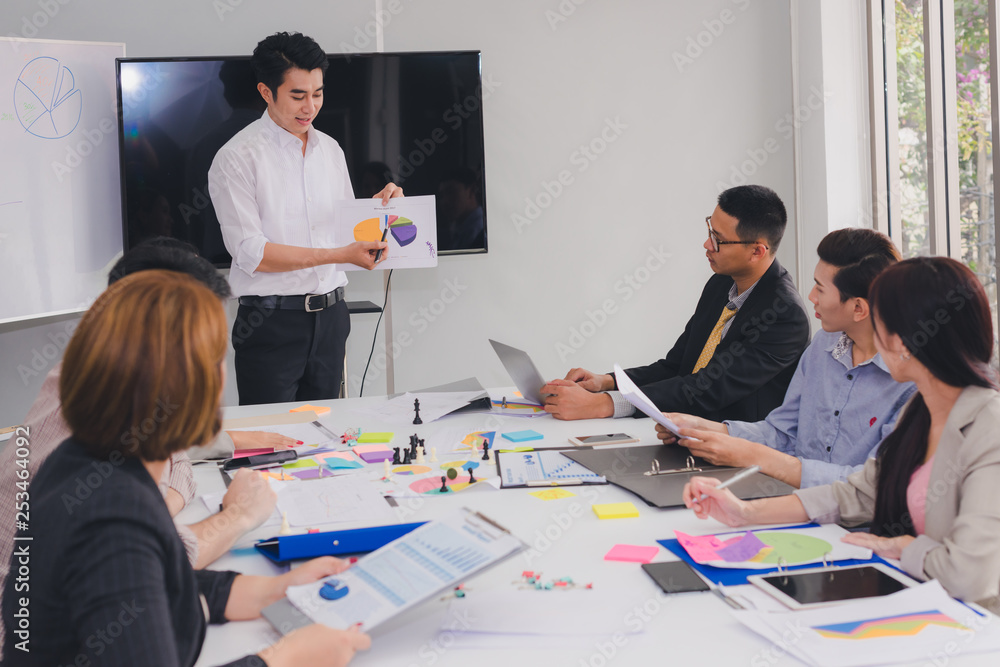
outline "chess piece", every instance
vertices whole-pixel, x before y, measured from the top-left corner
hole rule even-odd
[[[490,448],[488,442],[484,444],[483,453],[481,460],[484,461],[490,461]]]
[[[384,476],[386,477],[390,477],[391,475],[391,469],[390,464],[388,459],[384,459],[383,461],[384,467]]]
[[[288,521],[287,512],[282,512],[282,522],[279,531],[279,535],[283,536],[293,534],[293,532]]]
[[[404,449],[404,457],[402,463],[405,465],[409,465],[411,462],[410,450],[408,449]]]
[[[475,479],[473,473],[473,468],[469,466],[468,470],[469,476],[469,482],[468,480],[469,485],[475,484],[478,480]]]
[[[447,477],[445,476],[441,476],[442,485],[440,491],[441,493],[445,493],[449,491],[448,487],[447,486]]]
[[[420,417],[419,410],[420,406],[419,403],[419,399],[414,399],[414,406],[415,416],[412,424],[418,425],[423,423]]]
[[[438,462],[438,459],[436,455],[436,448],[432,447],[430,451],[431,453],[430,458],[430,462],[434,463]]]
[[[393,454],[392,465],[398,465],[401,463],[400,456],[400,447],[393,447]]]
[[[417,449],[416,458],[416,463],[421,465],[425,463],[425,456],[424,449],[421,447]]]

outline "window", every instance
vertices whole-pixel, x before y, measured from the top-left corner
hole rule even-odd
[[[951,256],[964,262],[975,272],[988,292],[997,329],[997,256],[994,147],[997,130],[990,111],[997,106],[998,84],[991,76],[991,57],[997,63],[997,3],[984,0],[868,0],[871,97],[878,99],[870,105],[872,121],[872,184],[877,193],[872,204],[876,228],[889,233],[905,257],[931,254]]]

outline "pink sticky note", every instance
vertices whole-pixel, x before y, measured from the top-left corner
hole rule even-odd
[[[240,458],[274,452],[274,448],[259,448],[255,449],[249,449],[235,450],[233,454],[232,458]]]
[[[604,555],[604,560],[633,562],[642,563],[650,563],[659,551],[659,546],[645,546],[621,544],[617,544],[608,552]]]
[[[352,448],[352,451],[358,455],[369,453],[387,451],[393,451],[384,444],[380,443],[372,444],[359,445]]]
[[[700,536],[691,536],[680,531],[674,530],[675,534],[679,542],[695,562],[699,563],[703,563],[715,560],[720,560],[717,550],[726,546],[724,542],[714,535]]]

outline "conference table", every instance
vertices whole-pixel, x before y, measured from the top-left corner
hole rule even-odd
[[[656,540],[674,537],[674,529],[694,535],[722,532],[726,527],[712,520],[700,521],[686,508],[656,509],[627,491],[610,484],[565,487],[574,496],[544,501],[530,494],[538,489],[498,489],[484,482],[454,493],[398,499],[395,510],[401,523],[434,520],[465,506],[479,512],[505,527],[527,544],[527,549],[465,582],[463,600],[449,591],[403,613],[371,631],[372,649],[358,654],[351,665],[448,666],[570,665],[579,666],[681,664],[769,666],[803,664],[784,650],[797,639],[792,627],[785,643],[769,642],[737,621],[723,599],[706,592],[664,595],[637,563],[603,560],[606,553],[616,544],[656,546]],[[496,442],[503,448],[500,432],[534,429],[545,437],[529,444],[539,447],[570,446],[569,437],[624,431],[640,440],[627,446],[657,445],[652,419],[597,420],[562,422],[547,415],[531,418],[483,413],[454,414],[420,425],[381,422],[356,410],[379,407],[386,396],[313,402],[332,409],[318,420],[338,436],[348,428],[395,433],[391,446],[405,446],[414,432],[445,462],[456,432],[498,431]],[[558,611],[556,624],[567,634],[538,636],[496,635],[491,642],[462,634],[468,623],[463,607],[480,595],[520,590],[524,571],[539,573],[544,581],[570,578],[577,584],[592,584],[595,600],[614,599],[614,610],[573,606]],[[259,650],[279,640],[279,635],[264,619],[210,626],[197,666],[216,665]],[[233,550],[210,567],[252,574],[279,574],[286,570],[253,551],[253,542],[276,535],[274,525],[253,530],[236,544]],[[215,465],[197,465],[194,470],[199,496],[224,490],[223,479]],[[600,520],[591,509],[592,504],[633,502],[640,517]],[[285,413],[296,403],[225,408],[225,419]],[[602,634],[581,634],[573,629],[582,615],[604,615],[607,626]],[[946,656],[948,665],[996,664],[997,654],[959,654]],[[541,596],[558,610],[561,591],[521,590],[524,606]],[[184,524],[200,520],[210,512],[198,497],[179,516]],[[654,561],[677,560],[673,554],[661,547]],[[511,388],[489,391],[495,399],[515,394]],[[574,591],[573,600],[586,600],[587,591]],[[345,526],[332,523],[318,528],[335,531]],[[931,655],[919,664],[935,664]],[[476,477],[487,475],[481,465]],[[382,463],[366,467],[382,470]]]

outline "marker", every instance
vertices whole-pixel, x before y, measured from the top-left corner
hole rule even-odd
[[[754,465],[742,471],[725,481],[715,487],[718,490],[724,489],[760,471],[760,465]],[[699,502],[705,501],[710,497],[704,493],[700,497]]]
[[[389,231],[388,216],[386,216],[386,226],[381,238],[381,242],[385,242]],[[377,251],[375,255],[375,261],[377,264],[380,260],[384,249],[380,247]]]

